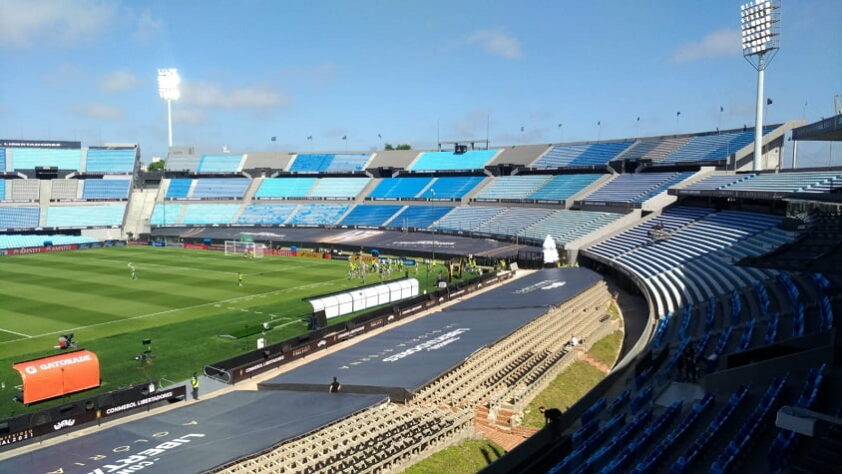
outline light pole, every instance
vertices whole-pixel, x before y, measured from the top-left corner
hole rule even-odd
[[[168,121],[168,146],[173,147],[172,117],[172,101],[180,99],[180,78],[177,69],[173,68],[167,69],[158,69],[158,79],[159,97],[167,101]]]
[[[754,0],[741,6],[741,23],[743,56],[757,71],[757,87],[753,171],[762,171],[762,132],[763,118],[765,69],[779,49],[779,30],[776,24],[780,22],[780,0]],[[757,58],[756,62],[752,60],[755,56]]]

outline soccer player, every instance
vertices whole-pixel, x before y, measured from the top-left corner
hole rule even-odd
[[[237,272],[238,287],[243,287],[244,274],[242,272]]]
[[[136,268],[132,262],[128,263],[128,266],[130,270],[130,277],[132,280],[136,280],[137,278],[136,272]]]

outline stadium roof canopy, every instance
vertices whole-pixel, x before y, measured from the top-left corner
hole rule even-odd
[[[828,141],[838,141],[842,140],[842,114],[840,114],[817,122],[793,129],[792,134],[793,140]]]

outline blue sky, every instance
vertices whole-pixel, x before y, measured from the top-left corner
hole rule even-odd
[[[156,67],[178,67],[183,80],[182,99],[174,104],[176,144],[193,144],[205,152],[227,145],[233,150],[370,150],[384,142],[412,144],[416,149],[433,147],[439,130],[442,139],[484,138],[488,121],[492,145],[588,140],[711,130],[752,125],[756,74],[740,55],[738,1],[462,1],[196,1],[0,0],[0,134],[3,138],[64,139],[81,140],[85,145],[106,142],[140,142],[145,158],[166,153],[166,105],[156,96]],[[833,94],[842,94],[842,55],[835,51],[842,42],[842,2],[835,0],[791,0],[783,3],[781,50],[768,69],[766,95],[775,101],[768,109],[768,123],[797,119],[815,120],[833,114]],[[804,147],[805,159],[826,165],[828,144]],[[832,152],[835,163],[842,163],[841,150]]]

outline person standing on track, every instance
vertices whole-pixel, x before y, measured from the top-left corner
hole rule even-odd
[[[192,389],[192,396],[194,400],[198,400],[199,398],[198,394],[199,392],[199,382],[196,371],[194,372],[192,377],[190,381]]]

